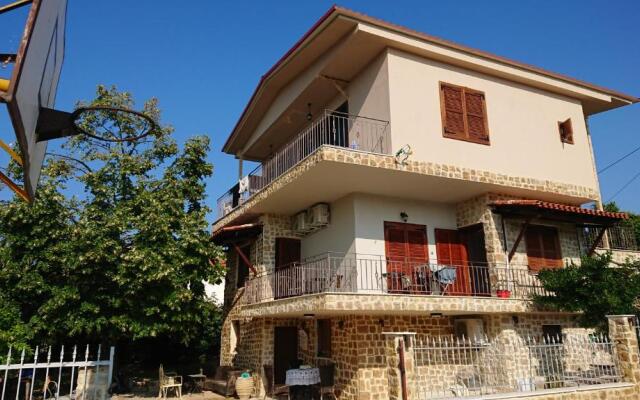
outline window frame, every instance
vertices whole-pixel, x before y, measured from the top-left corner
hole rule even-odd
[[[442,129],[443,137],[463,141],[490,146],[491,143],[488,123],[486,94],[482,91],[470,88],[441,81],[439,81],[439,88],[440,106]],[[462,108],[464,131],[464,138],[459,135],[447,132],[446,127],[446,112],[444,92],[443,89],[446,86],[456,88],[462,90]],[[484,128],[487,138],[486,140],[483,140],[470,137],[468,120],[467,116],[466,99],[466,93],[470,93],[482,96],[483,106],[483,118]]]
[[[564,121],[558,121],[558,132],[559,130],[560,139],[562,143],[571,144],[573,145],[574,143],[573,128],[571,118],[568,118]],[[565,134],[563,136],[563,131],[565,131],[568,126],[569,134]]]
[[[250,269],[248,265],[246,265],[247,272],[244,276],[242,284],[240,284],[240,271],[241,265],[245,265],[243,260],[239,253],[236,252],[236,290],[244,287],[249,277],[250,273]],[[247,243],[239,247],[241,251],[245,252],[245,249],[248,249],[248,255],[246,252],[245,254],[250,260],[251,256],[251,243]]]
[[[545,269],[561,269],[564,265],[564,259],[562,253],[562,248],[560,238],[560,232],[558,228],[554,226],[533,224],[527,227],[524,237],[525,243],[525,251],[527,255],[527,265],[530,273],[536,274]],[[556,266],[549,263],[542,265],[535,265],[532,267],[530,259],[530,244],[528,240],[528,236],[532,230],[538,230],[539,235],[536,235],[537,239],[541,241],[540,235],[542,231],[553,232],[555,245],[557,250],[557,254],[558,258],[555,258],[556,262]],[[542,246],[541,249],[544,256],[545,252],[543,243],[537,243]],[[545,257],[544,257],[545,260],[551,260]]]

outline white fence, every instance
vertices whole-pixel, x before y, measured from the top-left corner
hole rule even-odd
[[[63,346],[57,349],[51,347],[43,348],[36,347],[33,351],[29,349],[18,352],[9,349],[8,353],[0,366],[0,381],[1,387],[0,400],[45,400],[49,399],[90,400],[106,399],[113,372],[115,348],[110,347],[108,352],[103,352],[102,345],[92,347],[88,345],[80,347],[76,346],[71,348]]]
[[[414,352],[416,370],[413,385],[414,400],[474,397],[501,393],[524,392],[534,392],[546,389],[554,389],[621,382],[622,378],[613,345],[606,336],[581,334],[567,337],[541,337],[533,338],[507,337],[490,340],[484,339],[461,339],[453,337],[434,337],[416,341]]]

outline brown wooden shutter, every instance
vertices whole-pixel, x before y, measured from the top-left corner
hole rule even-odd
[[[441,111],[443,115],[444,133],[450,135],[465,138],[465,125],[464,118],[463,91],[461,87],[442,84],[441,87]]]
[[[560,268],[563,264],[557,228],[533,225],[528,227],[526,231],[525,237],[527,254],[530,271],[537,272],[542,269],[549,268]]]
[[[331,320],[327,319],[319,319],[317,322],[318,335],[317,337],[318,341],[317,346],[317,355],[320,357],[331,357],[332,353],[331,344]]]
[[[459,231],[446,229],[435,229],[436,250],[439,265],[450,265],[456,267],[456,279],[448,292],[457,295],[463,295],[471,293],[470,279],[468,265],[466,248],[462,242]]]
[[[485,101],[483,93],[469,90],[470,89],[465,89],[464,92],[466,117],[468,132],[468,138],[474,141],[487,142],[489,138],[487,133]]]
[[[573,137],[573,133],[571,120],[570,118],[562,122],[558,122],[559,131],[561,140],[564,143],[573,144],[574,142]]]
[[[275,269],[283,268],[292,264],[293,263],[301,261],[301,248],[299,239],[285,238],[276,238]]]

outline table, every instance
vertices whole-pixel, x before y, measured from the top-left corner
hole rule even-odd
[[[205,375],[201,373],[197,373],[199,374],[194,374],[188,375],[193,384],[192,389],[192,393],[196,392],[203,393],[205,378],[206,380],[206,375]]]
[[[285,384],[290,387],[291,393],[293,399],[302,399],[306,400],[314,398],[313,392],[314,386],[320,383],[320,372],[318,368],[303,368],[299,369],[291,369],[286,371],[286,375]]]

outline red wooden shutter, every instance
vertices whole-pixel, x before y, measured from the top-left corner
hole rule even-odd
[[[485,102],[483,93],[469,90],[470,89],[465,89],[464,92],[466,117],[469,139],[476,141],[488,141],[488,136],[486,128],[485,111]]]
[[[441,87],[442,97],[441,95],[443,120],[445,134],[462,137],[461,138],[465,137],[464,107],[463,104],[463,91],[461,87],[452,86],[443,84]]]
[[[462,242],[460,236],[459,231],[455,230],[441,229],[435,229],[436,248],[438,260],[438,264],[443,265],[450,265],[456,267],[456,279],[449,291],[450,294],[459,295],[463,295],[471,293],[470,280],[468,265],[466,248]]]
[[[529,226],[526,231],[525,238],[529,269],[535,273],[545,268],[555,268],[562,267],[562,258],[557,229],[544,226]]]
[[[399,291],[404,292],[408,290],[403,279],[409,279],[410,282],[415,283],[415,266],[427,264],[428,259],[426,226],[402,223],[388,222],[384,222],[385,236],[385,248],[387,260],[387,284],[390,291]]]
[[[291,265],[293,263],[301,261],[301,248],[299,239],[285,238],[276,238],[275,268],[278,269]]]

